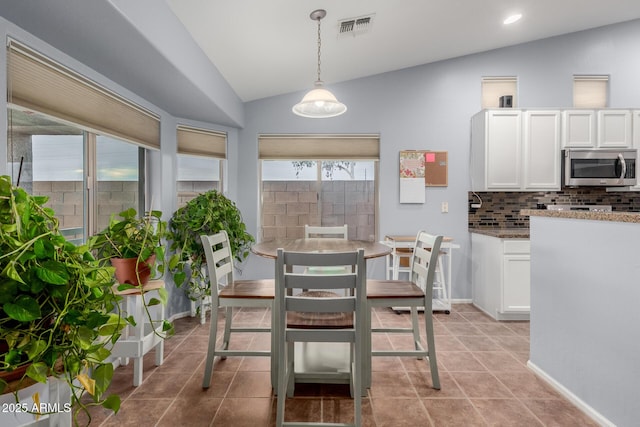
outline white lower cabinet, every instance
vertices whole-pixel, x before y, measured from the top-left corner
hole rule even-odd
[[[528,239],[499,238],[471,232],[472,252],[472,274],[473,304],[497,320],[528,320],[530,311],[530,243]]]

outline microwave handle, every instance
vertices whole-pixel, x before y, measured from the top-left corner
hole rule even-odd
[[[622,154],[623,153],[619,153],[618,156],[618,158],[620,162],[622,167],[621,170],[621,174],[619,178],[621,180],[623,180],[625,178],[626,174],[626,163]]]

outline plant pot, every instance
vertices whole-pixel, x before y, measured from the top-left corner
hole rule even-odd
[[[137,258],[111,258],[111,263],[115,269],[116,280],[121,284],[129,284],[135,286],[145,285],[149,281],[151,272],[151,267],[155,262],[156,258],[155,254],[150,256],[147,260],[139,262],[136,269]]]

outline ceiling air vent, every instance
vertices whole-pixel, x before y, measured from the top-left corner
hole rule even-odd
[[[374,14],[369,14],[371,15],[367,15],[354,18],[343,19],[339,21],[339,36],[342,37],[350,35],[350,36],[354,36],[369,32],[373,21]]]

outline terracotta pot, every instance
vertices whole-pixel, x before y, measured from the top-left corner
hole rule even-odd
[[[124,259],[120,258],[112,258],[111,263],[115,269],[116,280],[121,284],[129,284],[135,286],[145,285],[150,280],[150,268],[155,262],[156,258],[155,254],[144,261],[139,263],[137,274],[136,271],[136,266],[137,258],[128,258]]]

